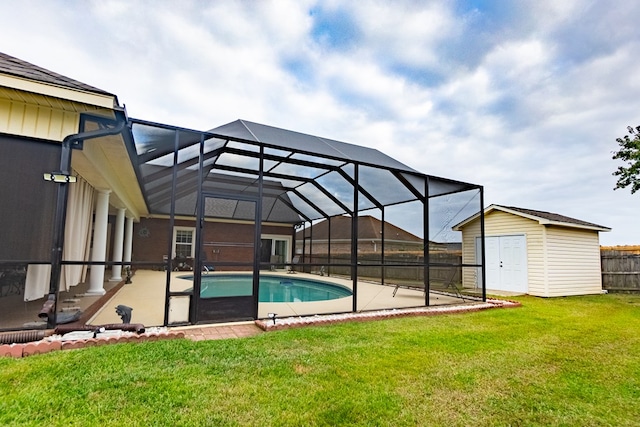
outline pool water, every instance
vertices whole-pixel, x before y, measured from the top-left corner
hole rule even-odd
[[[270,276],[260,276],[259,302],[305,302],[330,300],[352,296],[351,289],[338,285],[319,281],[292,277]],[[236,296],[248,296],[252,294],[252,276],[245,274],[237,275],[202,275],[200,298],[212,298]]]

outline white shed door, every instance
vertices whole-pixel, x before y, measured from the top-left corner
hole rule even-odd
[[[527,280],[527,270],[526,239],[524,235],[514,235],[512,236],[494,236],[485,238],[486,264],[486,276],[487,284],[486,288],[492,290],[500,290],[525,293],[528,291]],[[480,258],[480,247],[477,243],[477,257]]]

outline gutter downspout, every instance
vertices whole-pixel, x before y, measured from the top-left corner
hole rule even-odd
[[[64,236],[66,221],[66,207],[68,196],[68,182],[61,182],[58,190],[54,220],[54,227],[52,239],[51,258],[51,272],[48,298],[39,317],[47,317],[47,327],[52,328],[56,326],[57,322],[57,298],[61,273],[62,254],[64,242]],[[80,142],[91,139],[112,135],[116,135],[122,132],[126,125],[126,121],[119,122],[112,128],[101,129],[73,134],[66,136],[62,142],[62,146],[60,162],[60,174],[69,176],[71,164],[72,150],[73,146],[81,147]]]

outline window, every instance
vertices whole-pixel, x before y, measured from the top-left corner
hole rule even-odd
[[[290,258],[289,250],[291,243],[291,237],[287,236],[273,235],[262,235],[262,245],[268,250],[262,255],[263,259],[260,261],[267,262],[282,263],[289,262]]]
[[[195,228],[185,227],[174,227],[174,240],[173,242],[174,254],[173,254],[175,258],[193,258],[195,253],[194,239],[195,233]]]
[[[287,258],[287,253],[288,241],[286,240],[275,240],[274,253],[274,255],[278,256],[278,261],[280,262],[284,262],[288,257]]]

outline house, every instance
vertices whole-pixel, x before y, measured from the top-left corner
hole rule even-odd
[[[419,222],[428,216],[428,201],[445,200],[457,193],[483,193],[479,185],[424,174],[374,149],[243,120],[200,131],[128,117],[116,95],[0,52],[0,222],[4,228],[0,250],[0,329],[20,328],[14,320],[20,314],[36,320],[44,307],[49,328],[57,323],[62,294],[82,285],[82,298],[100,298],[123,283],[128,269],[158,273],[154,288],[165,320],[155,324],[169,324],[174,300],[187,307],[180,320],[189,323],[259,318],[258,290],[261,270],[268,269],[274,260],[284,269],[293,263],[295,228],[343,217],[356,218],[373,209],[383,213],[390,206],[405,206]],[[247,294],[205,299],[200,293],[202,274],[207,269],[250,271],[253,286]],[[358,259],[350,259],[340,265],[350,268],[354,312],[358,308]],[[190,279],[176,277],[172,270],[192,270]],[[344,312],[344,307],[328,306],[324,312]],[[429,268],[427,260],[415,261],[423,271]]]
[[[599,232],[610,232],[610,228],[554,213],[494,204],[484,210],[485,242],[486,289],[522,293],[544,297],[595,294],[602,293],[602,282],[600,258]],[[480,221],[479,215],[473,215],[452,228],[462,232],[463,263],[470,264],[480,263],[481,252]],[[463,277],[463,284],[468,287],[482,287],[480,271],[468,270]]]
[[[424,245],[423,239],[388,222],[384,222],[370,215],[359,216],[357,227],[358,231],[357,242],[358,251],[364,253],[382,253],[384,239],[384,252],[401,251],[423,251]],[[352,219],[347,216],[338,216],[328,220],[324,220],[306,229],[296,231],[296,247],[300,253],[327,254],[330,246],[331,254],[349,254],[351,250],[351,237]]]
[[[2,271],[25,271],[24,301],[39,300],[50,291],[50,275],[52,254],[68,260],[87,259],[92,239],[91,260],[105,260],[110,226],[109,212],[116,213],[118,224],[124,230],[125,218],[129,227],[147,212],[145,201],[138,187],[128,184],[137,180],[123,136],[106,134],[85,146],[77,140],[72,153],[62,148],[65,137],[81,132],[97,131],[125,118],[125,113],[114,94],[77,81],[5,54],[0,53],[0,174],[2,181],[0,188],[0,221],[4,226],[0,257]],[[60,289],[67,290],[85,280],[88,268],[81,265],[66,265],[61,271]],[[104,295],[105,265],[91,267],[89,294]],[[66,242],[63,253],[57,253],[51,238],[59,231],[60,212],[66,213],[67,232],[57,240]],[[76,185],[52,183],[52,174],[62,178],[73,176]],[[118,236],[121,250],[114,255],[120,262],[131,254],[122,246],[123,234]],[[60,199],[59,185],[67,190],[68,206],[56,206]],[[107,273],[107,278],[121,279],[121,264]],[[68,170],[60,171],[61,163],[66,163]]]

